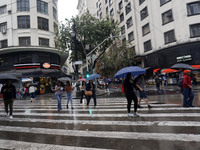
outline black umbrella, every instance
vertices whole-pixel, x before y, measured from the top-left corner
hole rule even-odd
[[[19,80],[19,79],[12,75],[8,74],[0,74],[0,83],[4,83],[8,80],[11,80],[13,82],[18,82]]]
[[[175,64],[169,68],[174,69],[185,69],[194,70],[196,69],[187,64],[182,63],[178,63],[176,64]]]

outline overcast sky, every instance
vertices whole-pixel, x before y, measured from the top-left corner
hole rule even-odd
[[[58,16],[59,22],[64,21],[66,17],[67,18],[69,19],[73,16],[76,16],[78,14],[78,10],[75,8],[77,8],[78,0],[58,0]]]

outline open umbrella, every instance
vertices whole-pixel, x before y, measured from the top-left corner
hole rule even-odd
[[[135,66],[130,66],[132,67],[127,67],[120,70],[114,75],[114,78],[125,78],[128,72],[129,74],[129,72],[133,75],[131,76],[135,76],[146,73],[146,72],[143,68]]]
[[[170,73],[179,72],[179,70],[171,69],[163,69],[161,73]]]
[[[86,81],[86,79],[84,78],[80,78],[82,79],[78,79],[78,81]]]
[[[93,80],[97,78],[100,78],[102,76],[98,74],[93,74],[89,76],[86,80]]]
[[[178,63],[176,64],[175,64],[169,68],[174,69],[182,69],[180,68],[185,69],[194,70],[196,69],[187,64],[182,63]]]
[[[8,74],[0,74],[0,83],[4,83],[8,80],[12,80],[10,81],[15,82],[21,81],[19,79],[12,75]]]
[[[71,78],[67,77],[62,77],[58,79],[58,80],[62,82],[71,81]]]

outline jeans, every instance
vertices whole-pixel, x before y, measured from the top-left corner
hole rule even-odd
[[[12,116],[13,110],[13,105],[14,99],[6,99],[5,101],[4,99],[5,111],[7,114],[8,112],[8,106],[9,104],[10,112],[10,116]]]
[[[183,91],[182,95],[183,93],[183,107],[191,107],[193,102],[194,96],[194,94],[192,90],[188,88],[184,88]]]
[[[61,110],[62,108],[61,104],[62,94],[55,94],[56,98],[58,102],[58,110]]]
[[[67,101],[67,107],[69,103],[69,100],[71,104],[71,108],[73,108],[73,99],[72,92],[68,92],[66,93]]]

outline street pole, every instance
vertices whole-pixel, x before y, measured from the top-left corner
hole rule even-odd
[[[73,32],[74,30],[74,40],[73,38],[74,42],[74,46],[75,56],[75,62],[77,61],[78,50],[77,47],[78,49],[77,45],[76,32],[76,25],[74,20]],[[75,63],[75,76],[75,80],[78,80],[78,65]]]

